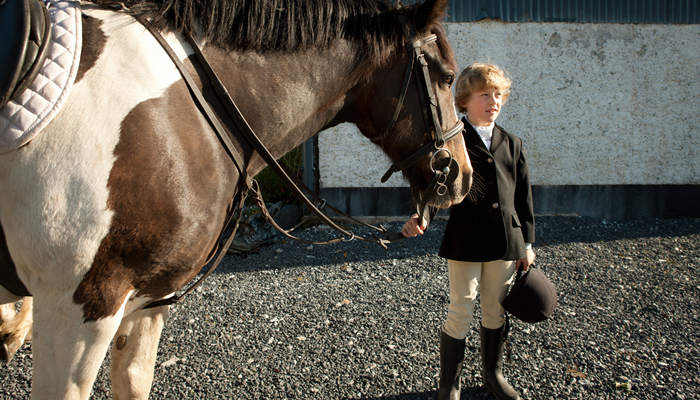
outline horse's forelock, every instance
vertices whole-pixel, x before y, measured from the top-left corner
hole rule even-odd
[[[437,35],[438,39],[438,46],[440,50],[442,58],[447,62],[450,69],[456,72],[458,68],[454,51],[448,41],[446,32],[442,24],[438,22],[431,25],[431,32]]]

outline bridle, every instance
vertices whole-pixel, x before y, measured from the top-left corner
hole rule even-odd
[[[428,66],[422,47],[427,44],[437,41],[437,35],[432,34],[420,39],[415,39],[409,47],[410,56],[404,75],[401,92],[390,123],[382,134],[370,140],[380,145],[386,139],[395,126],[404,103],[414,70],[417,77],[415,81],[419,92],[419,98],[422,103],[427,103],[431,112],[428,116],[428,107],[422,107],[426,128],[434,130],[435,134],[432,142],[427,143],[401,161],[393,163],[381,178],[382,183],[386,182],[393,173],[405,170],[411,166],[424,156],[431,153],[429,164],[434,179],[430,186],[435,186],[436,193],[439,197],[447,193],[446,181],[450,171],[449,167],[453,160],[452,154],[445,146],[446,142],[454,138],[464,130],[464,124],[460,120],[451,128],[444,132],[441,127],[439,115],[439,104],[432,88]],[[446,151],[449,160],[447,165],[441,169],[436,169],[434,165],[438,154]],[[429,126],[428,119],[432,123],[432,127]]]

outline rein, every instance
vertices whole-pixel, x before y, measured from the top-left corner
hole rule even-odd
[[[218,267],[231,244],[239,224],[242,213],[243,205],[248,193],[252,192],[262,212],[275,228],[290,238],[312,244],[329,244],[357,239],[376,243],[386,249],[389,242],[398,239],[400,235],[388,233],[383,227],[372,227],[385,234],[386,238],[367,238],[353,233],[344,229],[316,207],[302,192],[254,132],[213,70],[196,42],[188,32],[183,34],[193,49],[198,62],[205,72],[209,84],[214,90],[225,111],[226,127],[222,124],[222,116],[216,113],[209,105],[195,81],[167,42],[153,25],[143,17],[134,14],[135,19],[144,26],[159,43],[180,73],[194,100],[204,115],[240,174],[241,184],[237,191],[239,199],[235,207],[229,208],[224,226],[206,264],[212,263],[207,271],[181,294],[148,303],[141,308],[145,309],[174,304],[188,294]],[[323,242],[309,242],[291,235],[288,231],[281,228],[274,220],[266,208],[259,186],[256,181],[248,177],[243,158],[232,142],[232,131],[238,132],[268,164],[287,184],[298,198],[325,223],[346,236]],[[223,235],[232,226],[232,232],[224,242]],[[129,10],[122,4],[120,9]]]
[[[181,294],[148,303],[142,308],[151,308],[176,303],[189,293],[217,268],[231,244],[241,218],[243,205],[248,193],[252,193],[264,216],[275,228],[289,238],[309,244],[329,244],[357,239],[375,243],[386,249],[389,242],[404,238],[400,233],[387,232],[385,228],[364,224],[382,233],[384,237],[363,237],[350,232],[337,224],[310,201],[260,140],[248,123],[189,32],[184,32],[183,35],[194,51],[194,55],[200,68],[204,70],[203,85],[212,87],[225,115],[217,114],[210,106],[195,81],[161,34],[146,18],[134,14],[135,19],[143,25],[159,43],[180,73],[192,96],[219,139],[227,154],[236,166],[242,180],[237,191],[239,198],[234,207],[228,210],[225,224],[210,257],[204,265],[211,263],[206,273]],[[259,186],[256,181],[248,176],[243,158],[232,142],[233,132],[240,134],[246,141],[287,185],[299,200],[304,204],[326,224],[345,236],[322,242],[307,241],[289,234],[291,230],[285,230],[276,223],[266,208]],[[428,66],[420,46],[437,40],[437,35],[431,35],[423,39],[414,41],[410,60],[404,79],[401,95],[389,127],[382,136],[381,141],[392,130],[398,119],[410,82],[416,58],[422,71],[423,85],[418,85],[431,109],[431,117],[436,132],[434,141],[423,146],[404,160],[391,166],[381,181],[386,181],[393,172],[404,170],[428,153],[433,152],[430,162],[430,167],[435,176],[431,185],[436,187],[438,195],[446,194],[447,188],[444,184],[449,172],[449,166],[440,171],[432,167],[436,154],[446,151],[451,163],[453,159],[451,154],[443,145],[463,130],[462,121],[443,134],[438,117],[438,105],[430,83]],[[231,226],[233,230],[229,237],[224,241],[223,235]]]
[[[234,124],[235,132],[240,133],[243,137],[274,171],[291,189],[295,196],[300,200],[325,223],[347,237],[340,237],[323,242],[309,242],[291,235],[274,221],[265,206],[259,186],[254,180],[248,180],[248,188],[255,194],[255,198],[263,213],[275,228],[288,237],[310,244],[330,244],[348,240],[358,239],[376,243],[386,249],[389,241],[382,238],[368,238],[357,235],[344,229],[315,206],[303,193],[262,142],[252,129],[211,66],[195,41],[189,33],[184,33],[185,37],[194,50],[197,60],[206,73],[209,83],[214,89],[230,121]]]

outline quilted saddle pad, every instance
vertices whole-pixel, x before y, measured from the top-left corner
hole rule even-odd
[[[26,144],[42,131],[56,115],[65,101],[75,80],[78,68],[82,41],[81,11],[78,2],[47,0],[51,23],[51,41],[49,45],[47,57],[38,75],[29,87],[15,99],[9,102],[0,111],[0,154],[12,151]]]

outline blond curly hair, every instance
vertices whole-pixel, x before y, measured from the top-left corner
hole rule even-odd
[[[504,105],[509,96],[512,81],[504,70],[498,66],[493,64],[475,62],[471,64],[462,71],[456,82],[455,97],[455,103],[457,110],[463,113],[467,111],[465,106],[473,92],[493,88],[502,91]]]

